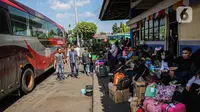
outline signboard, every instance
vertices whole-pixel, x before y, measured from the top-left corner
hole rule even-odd
[[[135,23],[130,25],[130,29],[137,29],[138,27],[138,23]]]

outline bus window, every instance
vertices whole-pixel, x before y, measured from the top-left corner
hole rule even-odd
[[[48,25],[47,22],[37,17],[30,15],[30,20],[31,34],[32,36],[40,38],[47,38],[48,29]]]
[[[64,38],[63,33],[59,28],[57,28],[57,32],[59,37],[62,38]]]
[[[29,14],[28,14],[13,7],[8,6],[10,7],[8,8],[9,10],[11,20],[12,30],[14,35],[25,36],[31,36],[29,28]]]
[[[53,24],[50,23],[48,24],[49,30],[48,38],[57,38],[58,36],[58,28]]]
[[[8,24],[6,16],[6,14],[5,9],[4,11],[1,7],[0,9],[0,34],[8,34],[9,32]]]

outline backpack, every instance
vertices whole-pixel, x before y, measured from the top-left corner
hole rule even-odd
[[[117,72],[114,76],[114,80],[113,84],[116,85],[118,84],[119,80],[125,77],[125,75],[123,73],[119,72]]]
[[[131,83],[131,80],[127,77],[129,76],[125,76],[124,78],[119,79],[118,83],[117,84],[117,90],[123,90],[129,88],[129,87]]]
[[[100,77],[104,77],[108,75],[107,69],[105,65],[97,65],[97,76]]]
[[[89,54],[90,53],[84,52],[83,52],[82,56],[82,60],[84,64],[89,63],[90,63]]]

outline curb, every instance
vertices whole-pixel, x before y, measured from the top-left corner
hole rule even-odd
[[[101,98],[103,95],[103,94],[100,90],[101,86],[99,86],[98,79],[97,75],[96,74],[95,72],[93,75],[93,96],[92,101],[93,99],[92,104],[92,106],[93,110],[91,111],[96,112],[103,112],[103,107],[101,102]]]

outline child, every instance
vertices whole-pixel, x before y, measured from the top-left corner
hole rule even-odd
[[[186,86],[186,91],[184,91],[184,102],[186,106],[187,110],[187,112],[197,112],[199,110],[200,102],[200,68],[198,71],[197,69],[196,75],[191,78],[188,82]]]
[[[58,78],[60,81],[64,80],[65,76],[64,78],[64,63],[65,59],[64,55],[61,51],[61,48],[59,48],[58,47],[57,52],[54,57],[55,59],[54,63],[54,67],[56,70],[57,75],[58,73]]]

